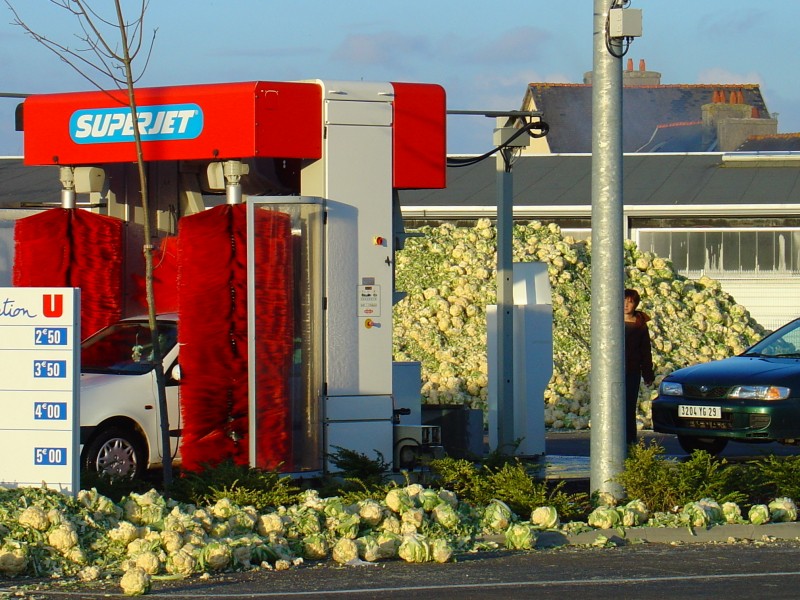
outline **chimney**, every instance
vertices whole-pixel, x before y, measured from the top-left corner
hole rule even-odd
[[[777,119],[761,118],[759,108],[745,103],[743,89],[731,89],[729,93],[727,103],[725,90],[719,89],[715,91],[711,103],[702,106],[703,133],[703,145],[708,148],[715,146],[717,150],[725,152],[734,151],[751,136],[764,135],[773,135],[777,133]]]
[[[657,86],[661,85],[661,73],[653,71],[647,71],[644,58],[639,60],[639,69],[634,72],[633,65],[633,59],[629,58],[627,62],[627,69],[623,73],[623,87],[651,86]]]
[[[627,59],[626,68],[623,72],[623,87],[652,86],[661,86],[661,72],[649,71],[646,68],[646,63],[644,59],[639,59],[639,69],[634,71],[634,63],[632,58]],[[583,84],[592,85],[593,71],[586,71],[583,77]]]

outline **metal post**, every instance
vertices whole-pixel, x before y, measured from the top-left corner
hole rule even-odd
[[[622,40],[606,38],[607,15],[613,0],[594,0],[592,107],[592,273],[591,410],[590,483],[592,492],[608,493],[617,498],[622,497],[622,487],[612,480],[622,471],[625,456],[624,431],[624,361],[623,279],[622,126],[621,116],[622,96]]]
[[[75,208],[76,200],[76,193],[74,177],[74,168],[67,166],[62,166],[59,171],[61,185],[62,183],[61,200],[62,208],[69,209]]]
[[[513,230],[513,184],[510,159],[513,149],[503,148],[497,152],[496,161],[497,183],[497,318],[497,408],[498,412],[497,451],[510,453],[514,446],[514,381],[513,348],[513,256],[512,252]],[[498,118],[498,129],[502,128],[507,119]]]
[[[226,187],[226,198],[227,204],[242,204],[242,194],[241,177],[249,172],[249,166],[238,161],[226,161],[223,165],[223,172],[225,177]]]
[[[497,424],[490,422],[490,441],[496,433],[496,451],[510,453],[515,451],[514,378],[513,279],[513,199],[512,158],[516,150],[529,144],[529,128],[522,132],[514,126],[516,120],[538,117],[541,134],[533,137],[545,136],[549,128],[546,123],[541,122],[542,113],[537,111],[488,111],[448,110],[446,114],[479,115],[496,118],[496,128],[493,135],[493,141],[496,147],[497,199],[497,352],[495,364],[490,366],[497,375],[493,384],[497,405]],[[478,158],[482,160],[488,157],[488,153]]]

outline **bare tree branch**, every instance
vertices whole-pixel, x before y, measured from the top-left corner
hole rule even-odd
[[[87,60],[71,49],[61,44],[51,40],[47,37],[36,32],[24,21],[20,18],[18,14],[11,4],[6,0],[6,3],[14,14],[15,18],[13,24],[21,27],[28,36],[58,56],[64,62],[95,86],[99,87],[97,83],[88,75],[81,70],[81,67],[87,67],[102,74],[113,77],[112,73],[102,68]]]
[[[117,99],[121,104],[129,106],[133,123],[138,124],[134,85],[140,78],[149,63],[155,40],[155,29],[148,50],[144,68],[137,77],[133,72],[133,60],[143,48],[143,21],[150,0],[141,0],[140,10],[133,20],[125,20],[121,5],[122,0],[114,0],[116,21],[105,18],[84,0],[50,0],[51,4],[70,13],[77,21],[82,35],[74,35],[83,45],[77,48],[72,48],[37,32],[23,20],[9,0],[4,0],[14,16],[13,24],[20,26],[26,34],[52,52],[98,89],[114,98],[112,94],[95,81],[85,70],[107,76],[119,88],[127,91],[127,102]],[[164,485],[167,492],[172,482],[172,463],[169,424],[161,346],[158,331],[153,283],[153,245],[150,229],[150,215],[147,177],[142,147],[141,133],[138,126],[134,126],[133,131],[137,160],[143,217],[146,292],[158,395],[159,415],[161,433]],[[112,48],[108,39],[119,39],[121,43]],[[116,34],[113,38],[105,30],[111,30]]]
[[[51,4],[72,14],[84,35],[74,35],[81,43],[83,47],[74,48],[36,31],[23,19],[9,0],[3,0],[14,16],[13,24],[21,27],[28,36],[58,56],[60,60],[66,64],[98,90],[105,91],[104,86],[97,82],[95,77],[100,75],[111,80],[118,89],[125,89],[127,82],[125,71],[121,65],[126,61],[124,54],[111,47],[107,41],[111,36],[103,32],[103,26],[115,30],[118,38],[120,27],[130,28],[134,33],[134,44],[127,54],[132,62],[143,49],[143,17],[149,4],[149,0],[142,0],[137,16],[132,20],[121,23],[104,18],[83,0],[49,0]],[[149,64],[158,30],[154,28],[140,74],[131,74],[134,83],[138,83]],[[93,58],[86,58],[91,54]]]

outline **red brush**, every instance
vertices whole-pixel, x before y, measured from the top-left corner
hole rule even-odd
[[[83,339],[100,329],[120,319],[122,315],[121,289],[122,273],[122,244],[123,222],[118,219],[95,214],[74,208],[71,212],[72,266],[70,273],[70,286],[81,288],[81,329]]]
[[[230,431],[241,436],[234,459],[237,464],[249,464],[248,371],[248,333],[247,318],[248,314],[247,297],[247,239],[246,204],[231,205],[231,231],[233,248],[231,278],[232,307],[230,329],[230,340],[234,357],[231,373],[231,382],[232,398]]]
[[[69,210],[55,208],[18,220],[15,224],[15,256],[13,272],[13,285],[17,287],[30,287],[67,286],[69,280],[70,258],[71,253],[69,240]]]
[[[183,424],[181,449],[184,468],[198,471],[204,464],[213,465],[223,460],[237,458],[241,453],[237,448],[247,431],[233,431],[231,426],[239,405],[244,403],[246,416],[246,393],[243,401],[235,396],[233,381],[243,370],[246,374],[246,358],[243,364],[232,343],[232,328],[235,299],[233,295],[234,258],[237,250],[233,236],[233,207],[224,205],[184,218],[180,221],[178,239],[178,256],[179,342],[181,346],[182,383],[180,392]],[[246,297],[239,300],[244,305]]]
[[[21,219],[15,224],[15,257],[13,284],[19,287],[81,287],[81,334],[84,338],[121,317],[122,221],[78,209],[55,208]]]
[[[184,467],[193,471],[229,458],[240,465],[249,462],[246,229],[246,205],[226,205],[181,219],[178,238],[178,294],[182,372],[181,399],[183,422],[182,455]],[[288,215],[266,211],[257,211],[255,238],[257,242],[255,273],[258,283],[255,312],[259,328],[257,339],[256,409],[258,421],[257,467],[273,469],[282,464],[285,470],[292,469],[291,420],[289,388],[293,347],[291,231]]]
[[[256,321],[258,325],[255,342],[257,371],[256,376],[256,411],[260,436],[256,443],[257,466],[273,470],[283,463],[283,469],[289,471],[293,470],[290,392],[289,384],[292,366],[294,327],[292,309],[292,243],[290,218],[287,214],[266,210],[257,210],[255,214],[256,241],[254,270],[256,281],[255,304]]]

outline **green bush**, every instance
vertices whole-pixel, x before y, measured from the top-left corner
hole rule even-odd
[[[554,506],[562,519],[572,519],[582,517],[588,512],[588,495],[583,493],[568,493],[563,489],[565,482],[560,482],[552,486],[537,480],[532,471],[538,469],[538,465],[528,465],[516,458],[491,464],[477,465],[466,460],[446,457],[431,462],[431,469],[435,475],[437,484],[456,493],[458,497],[475,505],[488,505],[494,498],[503,501],[521,518],[528,519],[535,508],[542,506]]]
[[[178,501],[196,504],[209,504],[226,497],[236,504],[242,506],[252,505],[259,510],[293,503],[300,491],[291,478],[274,471],[269,471],[236,464],[228,460],[198,472],[181,472],[175,479],[168,495]]]
[[[390,465],[381,453],[376,450],[376,458],[373,459],[362,453],[340,447],[334,446],[335,452],[327,456],[328,460],[335,469],[335,473],[325,476],[319,483],[319,492],[322,497],[340,496],[346,503],[353,503],[368,498],[379,499],[384,497],[388,489]]]
[[[748,462],[746,466],[747,475],[742,478],[742,484],[747,486],[746,490],[750,496],[753,503],[765,503],[777,497],[788,497],[800,502],[800,456],[781,457],[770,455]]]
[[[742,467],[738,465],[729,465],[725,459],[718,459],[703,451],[696,451],[683,462],[664,458],[665,448],[656,442],[647,444],[641,439],[638,444],[631,446],[628,458],[625,460],[623,470],[615,479],[624,489],[628,498],[641,500],[653,511],[667,512],[688,502],[710,497],[721,503],[728,501],[741,502],[747,499],[747,495],[736,488],[741,482]]]
[[[493,490],[487,476],[487,470],[465,459],[457,459],[450,457],[432,460],[430,466],[437,484],[456,493],[458,497],[476,503],[484,504],[493,498]]]
[[[720,503],[731,501],[745,506],[768,502],[775,498],[784,497],[800,500],[800,456],[768,456],[743,463],[732,464],[702,451],[696,451],[683,461],[666,457],[664,447],[655,442],[641,441],[631,447],[622,471],[615,479],[624,489],[628,499],[641,499],[651,511],[665,512],[703,498],[711,498]],[[173,484],[166,495],[178,501],[196,504],[213,503],[225,497],[240,506],[253,505],[259,510],[295,503],[303,487],[314,487],[322,497],[340,496],[345,503],[354,503],[366,498],[381,499],[397,483],[391,480],[390,466],[380,454],[374,459],[342,447],[327,458],[338,472],[320,478],[300,482],[278,472],[255,469],[228,461],[195,473],[177,471]],[[542,506],[554,506],[563,520],[583,520],[592,508],[588,491],[576,491],[564,481],[555,482],[541,481],[541,465],[493,452],[480,462],[448,457],[431,461],[426,484],[451,490],[460,498],[476,506],[486,506],[494,499],[502,500],[523,519],[528,519],[533,509]],[[116,501],[133,492],[142,493],[152,488],[161,489],[161,480],[156,476],[135,480],[111,480],[94,473],[82,473],[81,488],[96,488],[99,493]]]

